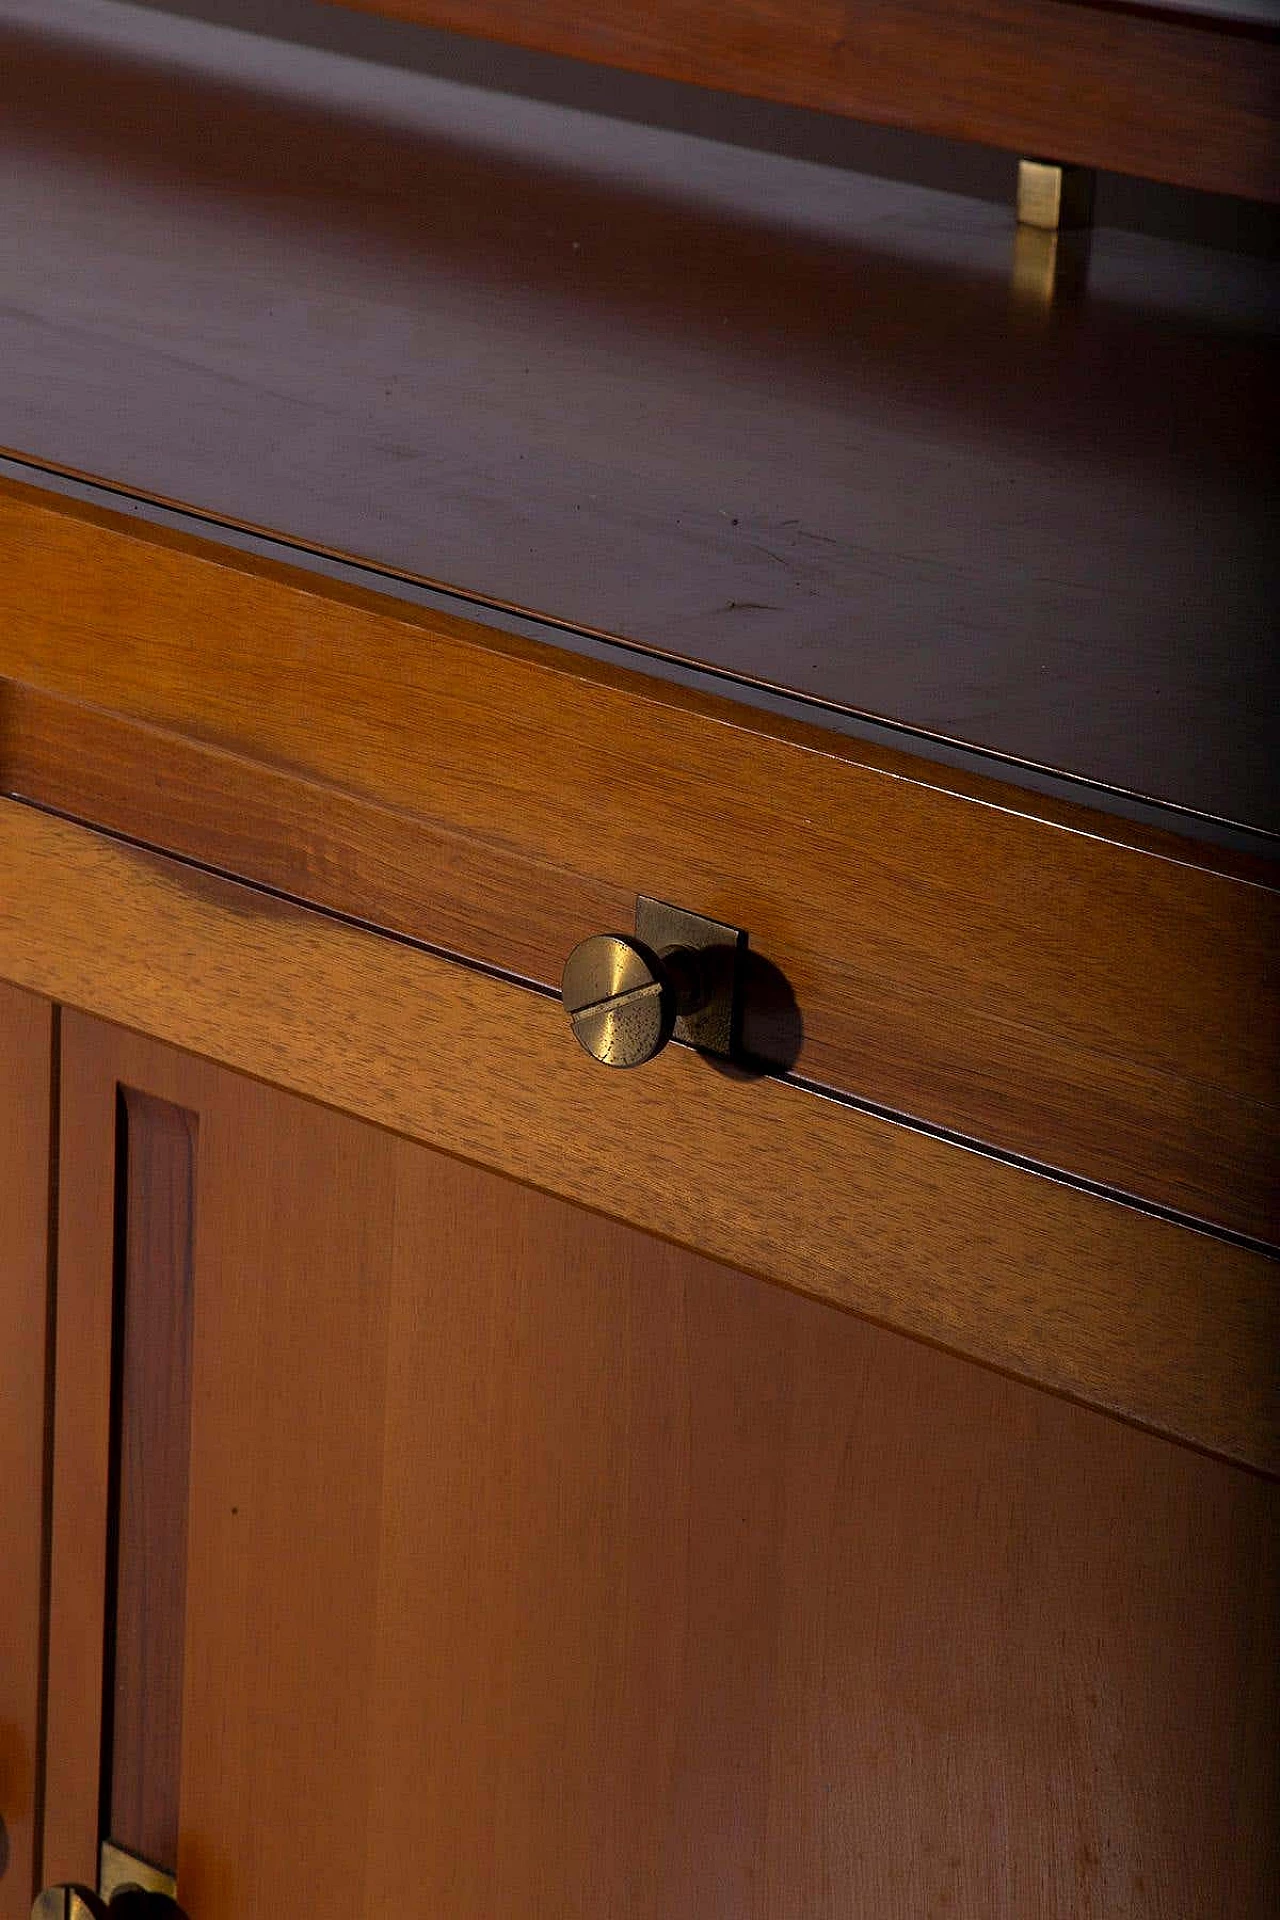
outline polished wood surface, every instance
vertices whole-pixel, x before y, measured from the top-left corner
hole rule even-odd
[[[50,1278],[51,1145],[54,1057],[54,1012],[50,1004],[0,980],[0,1514],[0,1920],[28,1920],[38,1865],[37,1834],[41,1800],[40,1761],[45,1525],[46,1413],[46,1335]]]
[[[962,1913],[998,1920],[1122,1912],[1136,1920],[1262,1919],[1274,1911],[1277,1574],[1275,1485],[790,1295],[643,1234],[151,1043],[68,1013],[66,1100],[85,1187],[109,1186],[119,1083],[199,1115],[196,1292],[180,1893],[200,1920],[292,1911],[349,1920],[404,1903],[451,1920],[560,1920],[565,1913],[636,1915],[636,1920]],[[92,1404],[105,1392],[103,1354],[82,1344],[65,1388]],[[106,1496],[97,1456],[77,1428],[79,1479]]]
[[[0,788],[553,987],[580,937],[629,922],[640,891],[747,928],[753,946],[790,985],[753,1025],[751,1041],[814,1081],[1259,1237],[1276,1239],[1276,976],[1280,897],[1265,866],[842,739],[8,484],[0,487]]]
[[[1094,235],[1087,298],[1053,315],[1012,290],[1014,166],[1002,206],[538,102],[101,0],[0,1],[0,447],[638,643],[1220,815],[1277,827],[1277,658],[1275,271],[1266,260],[1102,228]],[[1094,106],[1081,70],[1066,64],[1061,97]],[[1090,15],[1096,35],[1128,30],[1127,17]]]
[[[0,794],[0,862],[0,976],[42,999],[46,1132],[0,1161],[57,1202],[58,1277],[48,1580],[47,1760],[18,1826],[43,1812],[43,1878],[94,1878],[99,1830],[177,1859],[183,1901],[200,1920],[380,1914],[407,1896],[455,1920],[880,1914],[1269,1916],[1277,1905],[1278,1265],[1243,1236],[1276,1235],[1273,868],[694,695],[378,595],[8,488],[0,498]],[[1008,230],[949,201],[299,52],[95,0],[0,0],[0,446],[575,622],[1255,822],[1271,818],[1269,291],[1250,265],[1099,235],[1089,298],[1069,312],[1034,312],[1006,290]],[[640,1076],[606,1076],[579,1055],[549,988],[574,937],[628,916],[640,888],[746,923],[778,994],[755,1038],[787,1077],[726,1075],[675,1047]],[[1257,151],[1274,34],[1226,35],[1120,8],[1056,85],[1140,147],[1212,43],[1242,80],[1198,90],[1188,167]],[[916,25],[969,93],[982,47],[1084,17],[1056,0],[983,0],[961,28],[891,0],[843,29],[828,66],[897,85]],[[1179,1212],[1174,1220],[974,1148],[1046,1161]],[[1139,22],[1153,48],[1144,95],[1111,112]],[[29,1133],[33,1056],[21,1014],[17,1105]],[[57,1152],[48,1137],[59,1021],[66,1043]],[[31,1612],[31,1546],[0,1598]],[[30,1400],[37,1371],[30,1327],[11,1376]],[[894,1123],[870,1101],[967,1136]]]
[[[116,1252],[117,1109],[115,1087],[105,1115],[77,1092],[78,1060],[63,1051],[60,1085],[59,1156],[58,1238],[48,1683],[42,1882],[97,1886],[108,1582],[113,1304]]]
[[[644,1072],[608,1074],[580,1051],[556,1000],[8,804],[0,810],[0,976],[274,1082],[768,1278],[1268,1470],[1280,1464],[1275,1368],[1280,1301],[1275,1260],[775,1081],[727,1078],[687,1049],[671,1047]]]
[[[114,1563],[108,1653],[110,1720],[107,1833],[126,1850],[172,1871],[178,1846],[189,1456],[194,1227],[195,1119],[186,1110],[124,1086],[119,1094],[116,1193],[117,1298],[116,1457],[113,1503]]]
[[[1223,18],[1211,1],[1192,18],[1159,4],[1105,10],[1070,0],[983,0],[959,10],[945,0],[878,0],[874,6],[791,6],[772,0],[611,0],[592,7],[554,0],[346,0],[346,4],[419,22],[764,97],[1229,193],[1280,198],[1275,131],[1280,83],[1276,20]]]

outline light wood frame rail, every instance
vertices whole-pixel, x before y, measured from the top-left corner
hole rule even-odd
[[[579,1051],[554,999],[8,802],[0,803],[0,977],[360,1116],[720,1259],[1255,1467],[1280,1468],[1274,1372],[1280,1326],[1280,1265],[1267,1256],[898,1125],[783,1082],[729,1080],[686,1049],[670,1049],[645,1074],[605,1075]]]

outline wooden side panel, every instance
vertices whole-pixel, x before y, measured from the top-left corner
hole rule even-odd
[[[531,7],[518,0],[346,0],[359,8],[545,50],[913,129],[971,139],[1216,191],[1274,199],[1280,192],[1275,143],[1277,64],[1274,33],[1240,35],[1227,23],[1159,14],[1157,5],[1113,11],[1055,0],[979,0],[958,8],[944,0],[883,0],[852,6],[829,0],[797,10],[777,0],[698,0],[617,0],[587,8],[562,0]]]
[[[192,1114],[129,1088],[121,1089],[118,1113],[116,1322],[117,1326],[115,1539],[109,1656],[109,1832],[126,1849],[171,1870],[177,1857],[186,1565],[196,1126]]]
[[[45,1531],[46,1385],[55,1009],[48,1002],[0,981],[0,1515],[0,1920],[27,1920],[33,1896],[40,1784],[42,1626]]]
[[[613,1913],[649,1920],[950,1912],[972,1916],[1270,1916],[1275,1900],[1276,1489],[1271,1483],[759,1283],[697,1255],[143,1040],[68,1014],[83,1137],[104,1143],[118,1082],[199,1114],[200,1141],[180,1890],[199,1920],[291,1911],[349,1920],[412,1900],[442,1920],[536,1920]]]

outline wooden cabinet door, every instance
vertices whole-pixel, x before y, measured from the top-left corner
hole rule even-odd
[[[728,1920],[871,1916],[1235,1915],[1273,1912],[1274,1499],[1268,1482],[364,1123],[70,1012],[63,1031],[60,1240],[45,1879],[91,1878],[100,1833],[173,1865],[191,1920],[410,1914],[433,1920]]]

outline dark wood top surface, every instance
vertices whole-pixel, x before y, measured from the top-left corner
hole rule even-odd
[[[1213,813],[1274,827],[1276,541],[1273,535],[1275,269],[1258,260],[1116,231],[1095,234],[1086,301],[1049,317],[1010,293],[1011,211],[976,201],[537,103],[96,0],[0,0],[0,444],[16,452],[788,688]]]

